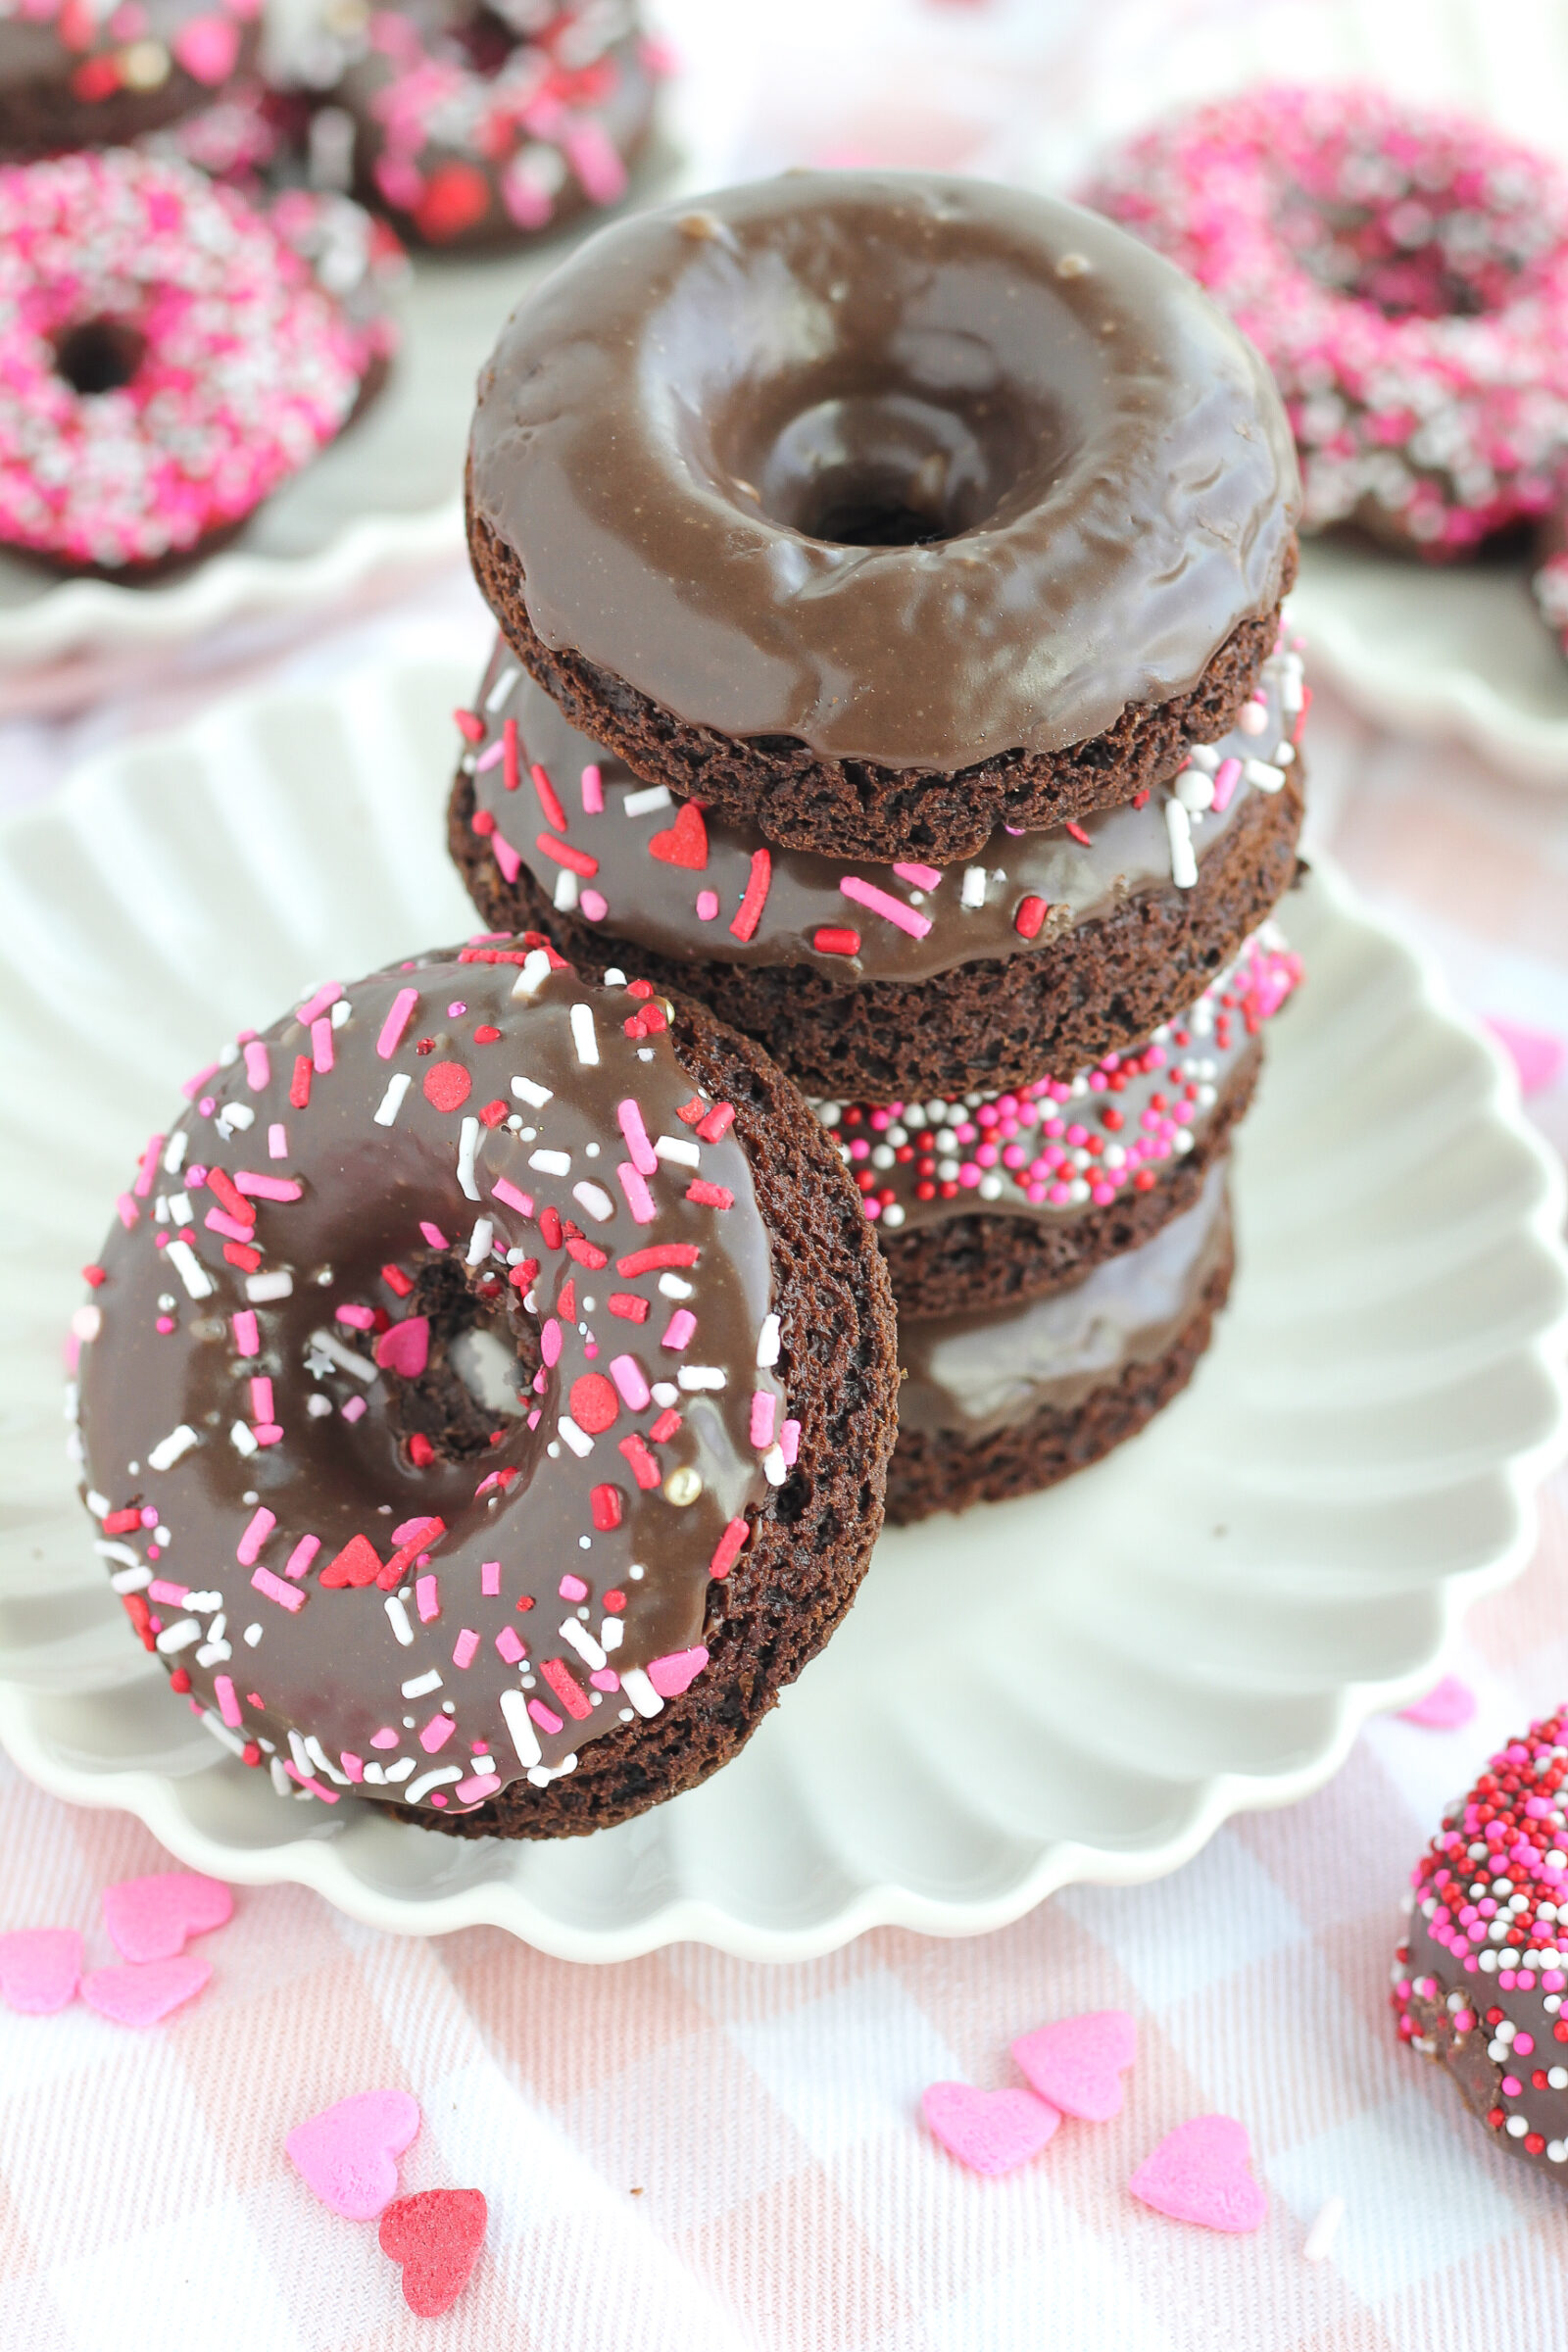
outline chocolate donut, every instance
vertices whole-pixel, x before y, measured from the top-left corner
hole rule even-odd
[[[848,1608],[880,1524],[897,1376],[887,1278],[852,1186],[808,1110],[760,1050],[694,1005],[661,1001],[643,981],[594,990],[544,950],[489,939],[328,987],[191,1082],[192,1106],[148,1145],[78,1317],[83,1485],[109,1570],[136,1630],[218,1740],[291,1794],[373,1797],[414,1823],[469,1835],[559,1837],[621,1820],[701,1780],[735,1752]]]
[[[910,174],[807,172],[643,214],[599,233],[522,302],[481,376],[466,479],[469,544],[478,582],[508,641],[578,728],[643,778],[783,846],[831,856],[947,863],[976,853],[1001,823],[1037,831],[1135,797],[1233,724],[1276,640],[1279,599],[1293,574],[1297,466],[1280,399],[1254,352],[1190,281],[1115,227],[1073,207],[985,183]]]
[[[772,847],[757,830],[640,782],[619,760],[580,735],[502,642],[484,674],[475,710],[457,714],[466,740],[449,814],[449,847],[486,922],[547,935],[583,969],[628,961],[659,986],[687,988],[757,1038],[807,1091],[874,1103],[1025,1084],[1048,1072],[1066,1075],[1145,1040],[1227,967],[1293,880],[1302,806],[1297,740],[1306,698],[1298,656],[1280,645],[1229,735],[1193,751],[1183,773],[1125,802],[1039,833],[998,828],[974,861],[955,871],[902,859],[889,866]]]
[[[208,106],[217,92],[255,65],[261,0],[123,0],[102,7],[93,0],[0,0],[0,160],[17,160],[81,148],[120,145]]]
[[[1107,1259],[1068,1288],[1004,1309],[900,1320],[901,1388],[899,1439],[888,1478],[887,1516],[892,1525],[1043,1490],[1094,1462],[1132,1437],[1187,1384],[1211,1338],[1213,1320],[1229,1294],[1234,1255],[1223,1158],[1209,1170],[1196,1200],[1136,1248]]]
[[[1410,1877],[1415,1892],[1407,1933],[1395,1957],[1391,1997],[1401,2040],[1447,2072],[1475,2115],[1503,2149],[1562,2180],[1568,2158],[1568,2019],[1562,2012],[1568,1978],[1568,1816],[1562,1788],[1568,1769],[1568,1710],[1559,1709],[1499,1749],[1464,1798],[1452,1805]]]

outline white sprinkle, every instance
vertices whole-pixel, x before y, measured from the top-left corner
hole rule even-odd
[[[334,1364],[369,1386],[378,1378],[377,1365],[337,1339],[335,1335],[323,1329],[318,1329],[310,1335],[308,1346],[328,1358]]]
[[[167,1470],[185,1453],[200,1444],[199,1435],[187,1424],[182,1423],[149,1449],[147,1456],[148,1467],[156,1471]]]
[[[759,1336],[756,1357],[757,1365],[761,1368],[770,1367],[778,1361],[780,1352],[780,1328],[778,1315],[771,1313],[764,1317]]]
[[[780,1446],[776,1443],[762,1458],[762,1470],[768,1484],[775,1487],[782,1486],[788,1477],[788,1469]]]
[[[247,1457],[259,1450],[258,1443],[249,1426],[241,1420],[235,1420],[231,1425],[229,1435],[231,1444],[241,1455]]]
[[[171,1136],[163,1159],[163,1167],[167,1173],[175,1174],[182,1168],[190,1137],[185,1130],[179,1130]]]
[[[416,1781],[412,1781],[405,1791],[405,1802],[416,1803],[435,1788],[461,1780],[464,1776],[464,1769],[460,1766],[445,1766],[426,1772]]]
[[[401,1597],[396,1593],[387,1594],[384,1604],[386,1613],[395,1636],[400,1644],[407,1646],[413,1644],[414,1635]]]
[[[1178,799],[1166,801],[1164,813],[1170,849],[1172,877],[1177,887],[1187,889],[1195,886],[1198,879],[1198,868],[1192,843],[1191,824],[1188,811]]]
[[[960,892],[960,906],[966,909],[980,908],[985,903],[988,877],[986,869],[978,864],[965,868]]]
[[[305,1743],[311,1761],[315,1766],[318,1775],[323,1775],[342,1788],[350,1785],[348,1776],[329,1760],[318,1737],[314,1734],[307,1736]]]
[[[194,1221],[188,1194],[181,1192],[169,1196],[165,1204],[167,1213],[166,1221],[172,1221],[177,1226],[187,1225]]]
[[[416,1758],[411,1757],[402,1757],[394,1764],[386,1767],[384,1776],[386,1783],[397,1784],[407,1781],[416,1769]]]
[[[1302,2248],[1303,2259],[1310,2262],[1321,2261],[1328,2255],[1345,2214],[1345,2199],[1336,2193],[1327,2199],[1308,2230]]]
[[[662,1710],[663,1703],[642,1668],[631,1668],[622,1672],[620,1677],[621,1689],[641,1716],[651,1719]]]
[[[685,1391],[722,1391],[727,1385],[727,1374],[719,1367],[683,1365],[678,1372],[678,1387]]]
[[[624,1626],[621,1618],[608,1616],[602,1621],[600,1638],[601,1645],[607,1653],[618,1649],[623,1640]]]
[[[602,1222],[608,1221],[614,1213],[614,1202],[603,1187],[583,1179],[572,1186],[573,1197],[593,1218]]]
[[[263,1637],[264,1627],[258,1622],[254,1622],[245,1628],[243,1638],[247,1645],[253,1647],[259,1644]]]
[[[695,1168],[700,1166],[701,1153],[699,1145],[686,1139],[661,1135],[654,1142],[654,1152],[659,1158]]]
[[[101,1520],[107,1516],[112,1506],[108,1498],[99,1494],[96,1490],[89,1490],[85,1497],[87,1506],[92,1515]]]
[[[499,710],[512,692],[520,675],[519,670],[514,666],[501,672],[485,700],[485,710],[492,713]]]
[[[215,1286],[189,1245],[177,1239],[169,1244],[164,1255],[178,1274],[189,1296],[195,1300],[211,1296]]]
[[[588,1004],[579,1002],[569,1008],[569,1021],[574,1044],[579,1061],[586,1066],[597,1065],[600,1059],[593,1011]]]
[[[533,997],[548,976],[551,968],[549,956],[542,948],[529,951],[511,993],[514,999]]]
[[[156,1638],[157,1648],[162,1655],[175,1653],[201,1639],[203,1629],[194,1617],[185,1617],[163,1629]]]
[[[102,1322],[101,1310],[95,1304],[87,1303],[76,1307],[73,1312],[71,1320],[72,1333],[78,1341],[89,1343],[98,1337]]]
[[[474,1174],[474,1160],[480,1129],[477,1117],[465,1117],[461,1124],[457,1170],[459,1185],[467,1199],[477,1200],[480,1197]]]
[[[553,906],[557,910],[569,912],[575,909],[578,904],[580,891],[579,878],[570,867],[562,867],[558,873],[553,895]]]
[[[254,1303],[266,1303],[284,1298],[292,1295],[293,1279],[291,1272],[284,1270],[275,1270],[251,1275],[247,1278],[245,1287],[248,1299]]]
[[[118,1594],[144,1590],[153,1580],[153,1572],[149,1567],[139,1564],[119,1570],[110,1579],[112,1588]]]
[[[673,1406],[678,1399],[679,1393],[674,1384],[670,1382],[661,1381],[652,1384],[651,1393],[654,1401],[663,1407]]]
[[[541,1761],[542,1752],[536,1733],[528,1715],[525,1697],[520,1690],[508,1688],[500,1691],[500,1706],[519,1761],[525,1767],[536,1765]]]
[[[686,1300],[695,1295],[695,1286],[673,1271],[666,1270],[660,1275],[657,1286],[662,1296],[678,1300]]]
[[[633,817],[671,807],[671,794],[662,784],[632,791],[624,796],[622,802],[623,814]]]
[[[470,1266],[479,1265],[490,1253],[494,1237],[493,1220],[481,1217],[475,1221],[466,1255],[466,1262]]]
[[[601,1670],[606,1664],[606,1652],[577,1619],[568,1616],[559,1628],[560,1637],[574,1648],[591,1670]]]
[[[570,1165],[570,1154],[560,1151],[540,1149],[531,1153],[528,1162],[530,1168],[546,1174],[563,1175],[569,1173]]]
[[[1178,775],[1173,788],[1177,798],[1190,812],[1207,811],[1212,807],[1215,787],[1212,778],[1201,769],[1191,768]]]
[[[1285,770],[1261,759],[1250,758],[1244,762],[1243,773],[1247,782],[1263,794],[1275,794],[1282,788],[1285,781]]]
[[[374,1122],[388,1128],[393,1125],[412,1082],[410,1074],[401,1072],[391,1077],[373,1118]]]
[[[558,1431],[563,1440],[579,1458],[585,1458],[593,1449],[593,1440],[568,1415],[559,1418]]]
[[[511,1090],[514,1095],[537,1109],[552,1100],[552,1090],[523,1076],[514,1075],[511,1081]]]
[[[407,1698],[417,1698],[442,1687],[442,1677],[439,1671],[433,1668],[401,1684],[402,1695]]]

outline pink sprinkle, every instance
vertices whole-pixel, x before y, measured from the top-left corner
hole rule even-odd
[[[234,1180],[236,1189],[244,1196],[281,1202],[297,1201],[303,1195],[303,1185],[296,1179],[284,1179],[262,1173],[242,1170],[236,1173]]]
[[[502,1784],[498,1775],[489,1774],[471,1776],[457,1784],[453,1791],[454,1796],[465,1805],[476,1803],[497,1791]]]
[[[707,922],[715,919],[719,911],[719,900],[717,894],[710,888],[706,888],[697,893],[696,909],[700,920]]]
[[[304,1577],[320,1546],[320,1540],[313,1535],[307,1535],[300,1540],[291,1552],[284,1566],[284,1575],[296,1580]]]
[[[264,1566],[257,1566],[251,1578],[252,1587],[293,1614],[305,1606],[309,1594],[298,1585],[285,1582]]]
[[[362,1304],[347,1303],[339,1305],[335,1310],[335,1320],[362,1331],[368,1331],[374,1327],[374,1312]]]
[[[234,1686],[231,1677],[220,1674],[215,1676],[214,1687],[223,1724],[229,1728],[236,1729],[242,1725],[243,1718],[237,1702]]]
[[[262,1092],[270,1082],[270,1061],[267,1046],[258,1039],[244,1045],[244,1057],[248,1084],[253,1092]]]
[[[582,889],[579,896],[579,909],[589,921],[602,922],[609,913],[609,902],[599,890],[590,886]]]
[[[204,1220],[206,1226],[230,1240],[249,1245],[254,1243],[254,1230],[252,1226],[244,1225],[231,1217],[224,1211],[214,1208],[207,1211]]]
[[[159,1155],[167,1139],[163,1134],[155,1134],[148,1140],[132,1189],[135,1196],[145,1200],[151,1193]]]
[[[935,889],[942,880],[942,871],[923,864],[911,862],[896,862],[891,870],[900,878],[912,886],[928,890]]]
[[[558,1734],[563,1728],[563,1718],[559,1716],[539,1699],[533,1698],[528,1701],[528,1713],[548,1734]]]
[[[320,1018],[311,1024],[312,1050],[314,1068],[318,1075],[330,1072],[334,1065],[332,1034],[332,1024],[328,1018]]]
[[[231,1319],[231,1328],[237,1352],[243,1357],[255,1357],[259,1352],[259,1333],[256,1312],[250,1308],[235,1312]]]
[[[534,1204],[532,1198],[513,1184],[508,1178],[497,1178],[492,1187],[492,1196],[524,1217],[532,1216]]]
[[[432,1573],[418,1576],[416,1583],[416,1596],[417,1613],[421,1623],[431,1622],[439,1615],[439,1589],[437,1576]]]
[[[679,1352],[688,1346],[697,1329],[697,1319],[692,1310],[681,1306],[673,1313],[660,1344],[666,1349]]]
[[[1228,807],[1243,773],[1243,763],[1239,758],[1231,757],[1221,761],[1215,773],[1212,808],[1215,814],[1223,814]]]
[[[526,1648],[511,1626],[505,1626],[495,1638],[494,1646],[508,1665],[516,1665],[526,1654]]]
[[[318,1798],[329,1804],[335,1804],[338,1800],[338,1792],[315,1778],[302,1772],[290,1759],[280,1759],[288,1776]]]
[[[541,1328],[540,1341],[541,1357],[546,1368],[553,1368],[560,1358],[563,1342],[561,1326],[554,1316],[546,1319]]]
[[[273,1385],[270,1376],[256,1376],[250,1380],[251,1417],[256,1422],[270,1425],[274,1419]]]
[[[617,1390],[626,1403],[635,1411],[643,1409],[651,1400],[650,1391],[636,1359],[627,1353],[610,1360],[609,1370]]]
[[[400,1743],[399,1732],[391,1727],[384,1727],[371,1737],[370,1744],[374,1749],[384,1751],[396,1748]]]
[[[352,1751],[340,1751],[340,1762],[345,1775],[351,1783],[362,1783],[364,1776],[364,1766],[363,1759]]]
[[[910,906],[859,877],[851,875],[841,878],[840,893],[869,910],[880,914],[916,939],[922,938],[932,929],[931,920]]]
[[[625,1098],[616,1106],[617,1123],[624,1138],[635,1169],[646,1176],[657,1172],[658,1158],[648,1139],[640,1106],[634,1099]]]
[[[581,776],[581,794],[583,808],[586,813],[597,814],[603,812],[604,807],[602,771],[596,762],[584,766]]]
[[[520,856],[505,838],[498,828],[491,837],[492,849],[505,881],[510,884],[515,881],[521,865]]]
[[[418,1002],[418,991],[406,987],[397,992],[390,1005],[378,1037],[376,1051],[379,1057],[387,1060],[396,1052]]]
[[[418,1734],[419,1743],[426,1753],[433,1754],[439,1751],[453,1736],[456,1727],[453,1719],[442,1712],[431,1718]]]
[[[438,1227],[426,1220],[421,1220],[419,1229],[423,1238],[430,1247],[439,1250],[445,1250],[449,1246],[444,1235]]]
[[[617,1164],[616,1174],[635,1223],[644,1224],[653,1222],[657,1214],[656,1206],[643,1176],[630,1161]]]
[[[793,1467],[797,1459],[801,1427],[799,1420],[787,1418],[782,1425],[779,1436],[780,1450],[786,1467]]]
[[[588,1679],[592,1687],[611,1694],[619,1689],[619,1678],[613,1669],[606,1668],[591,1672]]]
[[[481,1563],[481,1592],[484,1596],[492,1597],[499,1596],[501,1586],[501,1569],[499,1561],[486,1561]]]
[[[158,1577],[147,1587],[147,1596],[150,1601],[174,1606],[182,1604],[186,1598],[191,1588]]]
[[[220,1065],[214,1063],[197,1072],[190,1078],[182,1083],[180,1091],[187,1100],[194,1099],[210,1079],[217,1075]]]
[[[352,1424],[365,1415],[368,1409],[367,1399],[362,1396],[355,1396],[341,1407],[341,1417],[344,1421]]]
[[[269,1127],[269,1156],[275,1159],[287,1158],[288,1154],[286,1128],[282,1122],[273,1122]]]
[[[772,1393],[755,1392],[752,1399],[750,1429],[750,1442],[755,1448],[765,1450],[773,1444],[776,1400]]]
[[[569,1572],[561,1579],[558,1591],[561,1597],[573,1603],[583,1600],[587,1597],[589,1588],[582,1579]]]
[[[127,1193],[122,1193],[117,1200],[117,1209],[123,1227],[128,1230],[136,1224],[140,1213],[132,1197]]]
[[[297,1017],[302,1025],[309,1025],[344,996],[341,984],[332,982],[323,985],[307,1004],[297,1008]]]
[[[465,1628],[460,1631],[453,1652],[453,1663],[457,1668],[465,1670],[469,1667],[480,1645],[480,1637],[475,1630]]]

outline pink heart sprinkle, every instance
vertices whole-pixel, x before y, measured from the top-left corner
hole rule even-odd
[[[650,1662],[646,1670],[650,1682],[660,1696],[666,1699],[682,1694],[706,1665],[710,1654],[706,1647],[700,1644],[682,1652],[666,1654]]]
[[[1549,1088],[1559,1076],[1568,1054],[1568,1046],[1556,1035],[1489,1015],[1484,1022],[1504,1049],[1515,1065],[1522,1093],[1530,1095]]]
[[[1446,1675],[1423,1697],[1398,1711],[1400,1718],[1427,1728],[1451,1729],[1466,1725],[1475,1715],[1478,1703],[1471,1688],[1456,1676]]]
[[[55,2014],[73,1999],[80,1977],[83,1947],[80,1933],[68,1929],[19,1930],[0,1936],[0,1997],[13,2009],[25,2015]]]
[[[395,2195],[398,2184],[396,2158],[413,2140],[420,2128],[421,2113],[416,2099],[403,2090],[381,2089],[351,2095],[293,2129],[283,2141],[286,2153],[318,2199],[344,2218],[367,2221],[381,2213]]]
[[[1058,2109],[1083,2120],[1104,2122],[1117,2115],[1123,2103],[1121,2073],[1135,2062],[1137,2051],[1136,2022],[1126,2011],[1109,2010],[1076,2016],[1048,2025],[1013,2042],[1010,2052],[1036,2093]]]
[[[103,1911],[107,1933],[123,1959],[140,1964],[178,1956],[190,1936],[204,1934],[227,1923],[233,1912],[232,1892],[226,1885],[197,1874],[171,1871],[113,1884],[103,1890]]]
[[[203,1988],[212,1975],[211,1962],[194,1955],[184,1955],[152,1962],[104,1967],[81,1978],[80,1989],[83,1999],[97,2012],[115,2022],[136,2028],[155,2024]]]
[[[1057,2111],[1029,2091],[1011,2087],[989,2092],[961,2082],[944,2082],[930,2085],[921,2096],[925,2122],[938,2140],[958,2160],[983,2175],[997,2175],[1012,2170],[1039,2152],[1050,2140],[1061,2120]]]
[[[387,1329],[375,1343],[374,1358],[378,1366],[410,1379],[419,1377],[425,1370],[428,1357],[429,1326],[428,1317],[411,1316]]]
[[[1229,2117],[1207,2114],[1181,2124],[1159,2143],[1127,2183],[1133,2196],[1168,2217],[1226,2231],[1245,2232],[1259,2229],[1267,2214],[1266,2193],[1250,2174],[1250,2138],[1244,2126]]]
[[[236,25],[218,18],[193,18],[174,36],[171,45],[177,61],[192,77],[207,86],[214,87],[229,78],[234,70],[240,43],[240,35]]]

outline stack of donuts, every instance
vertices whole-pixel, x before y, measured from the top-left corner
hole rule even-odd
[[[760,1042],[805,1092],[856,1183],[893,1278],[904,1377],[888,1513],[899,1520],[1044,1487],[1132,1436],[1193,1374],[1232,1277],[1227,1151],[1258,1080],[1266,1029],[1299,975],[1272,914],[1296,876],[1306,687],[1279,612],[1294,572],[1298,473],[1283,406],[1259,359],[1189,279],[1102,220],[1016,192],[910,175],[794,175],[604,230],[514,315],[481,380],[466,489],[471,561],[500,634],[462,729],[449,822],[452,853],[487,924],[550,944],[581,969],[625,968],[703,1000]]]

